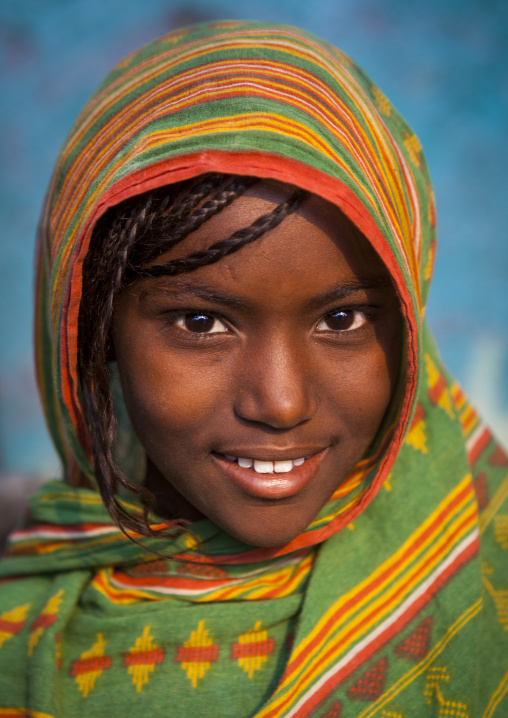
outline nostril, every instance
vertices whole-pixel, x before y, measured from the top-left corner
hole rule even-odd
[[[235,410],[238,417],[246,421],[264,425],[274,429],[285,430],[295,427],[311,419],[317,413],[318,403],[316,398],[308,395],[305,391],[291,397],[281,397],[279,392],[274,391],[273,393],[263,392],[245,392],[238,399],[235,406]]]
[[[310,358],[306,349],[306,345],[296,339],[302,337],[290,329],[286,329],[275,323],[269,331],[257,336],[257,342],[251,342],[238,365],[238,392],[235,403],[235,410],[238,416],[246,421],[269,427],[276,430],[287,430],[293,428],[310,419],[315,415],[319,404],[314,376],[314,372],[310,372]]]

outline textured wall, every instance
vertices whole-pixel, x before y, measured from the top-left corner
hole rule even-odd
[[[438,213],[439,253],[428,315],[445,359],[502,438],[508,443],[507,277],[508,273],[508,3],[489,0],[428,0],[414,3],[397,0],[315,0],[308,2],[285,0],[175,2],[170,0],[4,0],[0,8],[0,68],[3,84],[0,142],[0,207],[1,217],[0,258],[0,474],[51,474],[59,470],[44,428],[34,384],[31,353],[32,248],[39,209],[57,151],[85,99],[115,62],[138,46],[172,28],[202,19],[232,17],[276,20],[299,25],[326,38],[351,54],[382,88],[418,133],[427,156],[435,185]]]

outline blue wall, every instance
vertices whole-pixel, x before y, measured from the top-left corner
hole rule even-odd
[[[278,20],[303,27],[342,47],[366,69],[416,130],[426,153],[435,185],[438,212],[439,250],[428,316],[446,361],[507,444],[508,440],[507,280],[508,264],[508,2],[488,0],[427,0],[413,3],[396,0],[315,0],[311,2],[283,0],[254,0],[248,4],[230,0],[185,1],[164,0],[4,0],[0,8],[0,69],[3,85],[0,140],[0,211],[1,215],[0,266],[0,473],[54,473],[58,467],[45,431],[34,384],[31,351],[32,252],[38,214],[55,156],[80,107],[111,66],[131,50],[174,27],[205,19],[230,17]]]

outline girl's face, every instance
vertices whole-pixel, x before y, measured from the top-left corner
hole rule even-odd
[[[283,546],[299,535],[309,524],[371,445],[390,401],[398,370],[401,346],[401,320],[398,302],[387,271],[374,250],[337,208],[313,196],[274,230],[220,262],[181,276],[141,279],[123,292],[117,302],[113,325],[113,339],[126,403],[133,425],[148,455],[147,486],[155,493],[157,513],[195,520],[205,515],[241,541],[257,546]],[[274,209],[294,188],[267,180],[257,185],[155,262],[162,263],[210,246]]]

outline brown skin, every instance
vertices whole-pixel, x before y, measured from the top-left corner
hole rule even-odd
[[[255,546],[273,547],[287,544],[307,527],[341,482],[345,480],[372,443],[390,401],[398,371],[401,342],[400,307],[385,267],[369,243],[336,207],[313,195],[278,227],[221,262],[175,278],[141,279],[122,293],[117,302],[113,325],[113,340],[126,403],[134,428],[148,455],[147,486],[155,493],[157,513],[194,520],[206,516],[238,539]],[[225,238],[271,210],[288,196],[293,187],[263,180],[168,253],[157,259],[157,264],[181,257]],[[232,481],[224,454],[262,460],[295,458],[314,455],[312,475],[302,488],[281,494],[273,474],[255,476],[255,481],[274,484],[273,494],[261,497]]]

